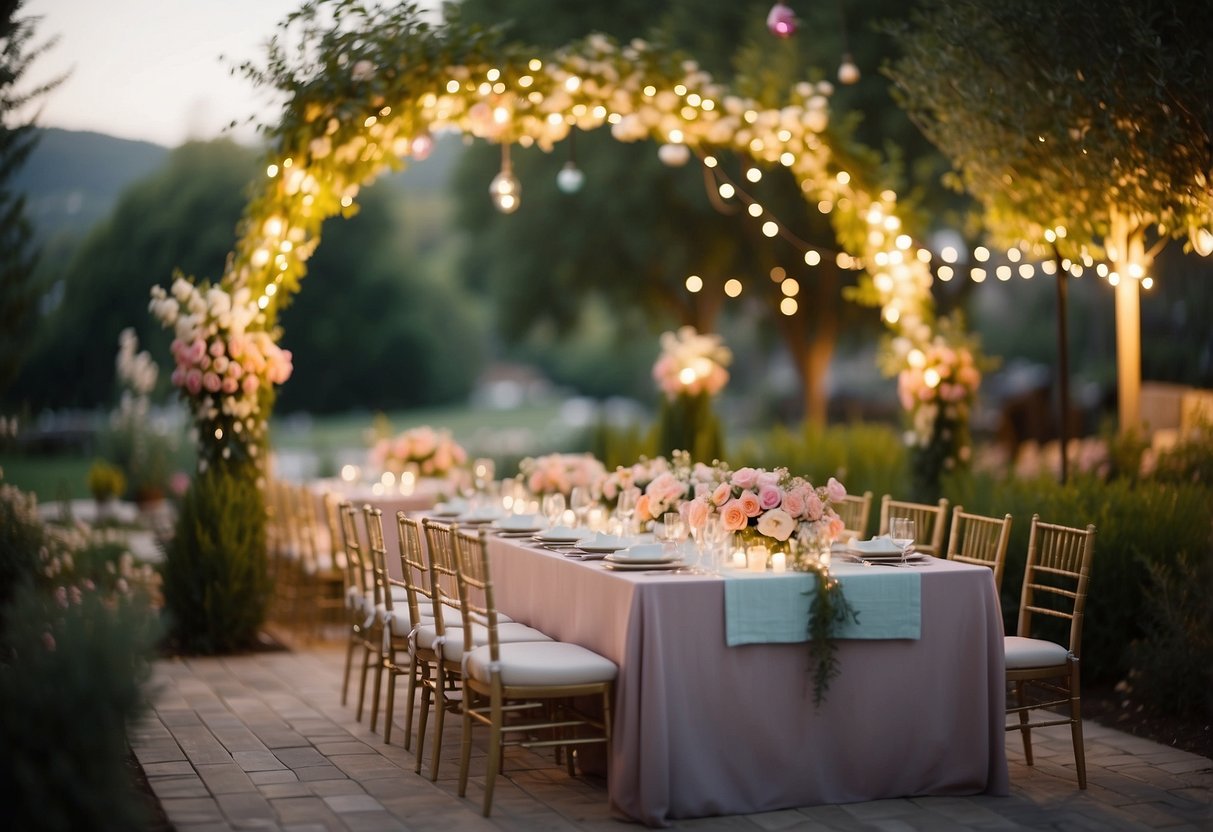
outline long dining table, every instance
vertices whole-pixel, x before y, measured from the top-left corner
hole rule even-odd
[[[498,609],[558,639],[584,645],[619,664],[607,785],[614,814],[652,826],[667,826],[672,819],[769,811],[794,807],[924,795],[1008,794],[1009,788],[1005,750],[1002,618],[990,570],[935,558],[914,570],[921,593],[915,637],[838,639],[839,673],[831,680],[823,702],[815,706],[808,643],[753,643],[731,646],[726,616],[726,577],[608,570],[601,561],[583,561],[516,539],[492,537],[488,547]]]

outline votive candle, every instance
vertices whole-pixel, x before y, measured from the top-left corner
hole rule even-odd
[[[746,567],[746,553],[741,549],[733,551],[731,561],[733,567],[741,569]]]
[[[774,573],[782,573],[786,572],[786,554],[783,552],[776,552],[771,557],[771,568]]]

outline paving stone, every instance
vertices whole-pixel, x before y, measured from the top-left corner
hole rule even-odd
[[[218,805],[214,799],[209,798],[173,798],[161,800],[161,806],[172,823],[176,826],[192,823],[219,821],[223,819]]]
[[[157,743],[145,745],[138,745],[134,747],[134,753],[141,764],[182,761],[187,761],[186,755],[175,742],[171,741],[167,743]]]
[[[338,779],[336,780],[324,780],[310,781],[306,783],[311,793],[322,798],[339,795],[366,795],[367,791],[356,781],[348,779]]]
[[[250,780],[257,785],[261,785],[277,783],[298,782],[298,776],[293,771],[284,767],[279,770],[272,770],[248,772]]]
[[[262,795],[268,799],[291,797],[304,797],[313,796],[313,792],[309,788],[309,784],[295,781],[284,783],[275,783],[259,785],[258,790]]]
[[[325,742],[316,744],[316,750],[321,754],[327,757],[363,754],[375,754],[380,753],[379,749],[365,743],[356,741],[349,741],[345,742]]]
[[[329,761],[313,747],[303,748],[285,748],[274,751],[274,756],[282,763],[290,767],[295,768],[325,764]]]
[[[288,768],[279,758],[269,750],[263,751],[233,751],[232,755],[234,762],[247,772],[281,770]]]
[[[341,794],[322,797],[323,801],[335,812],[341,814],[354,812],[373,811],[384,811],[382,804],[372,796],[364,794]]]
[[[187,761],[173,761],[171,762],[163,762],[142,764],[144,774],[150,778],[159,776],[180,775],[190,775],[195,773],[193,766]]]
[[[247,774],[239,766],[232,763],[223,763],[219,764],[197,765],[197,772],[212,794],[218,795],[245,792],[256,792],[256,787]]]
[[[321,765],[296,768],[293,769],[301,781],[308,781],[338,779],[345,776],[341,770],[334,766],[330,765]]]

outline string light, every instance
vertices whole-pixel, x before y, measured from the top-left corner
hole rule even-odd
[[[489,189],[490,195],[494,205],[498,211],[504,214],[510,214],[516,211],[520,205],[521,182],[513,175],[508,143],[502,143],[502,166],[500,171],[490,184]]]

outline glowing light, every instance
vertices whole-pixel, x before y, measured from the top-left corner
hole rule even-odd
[[[919,348],[913,348],[907,355],[907,362],[909,366],[916,369],[920,369],[925,366],[926,360],[925,355]]]
[[[799,293],[800,287],[798,281],[793,278],[787,278],[780,283],[781,292],[788,297],[794,297]]]
[[[896,324],[900,318],[901,314],[899,309],[895,306],[889,306],[884,311],[884,317],[887,322],[891,324]]]
[[[214,436],[216,440],[222,440],[224,433],[222,428],[216,428],[214,432]]]
[[[1120,284],[1120,276],[1118,272],[1112,270],[1107,276],[1108,284],[1114,287]]]
[[[273,178],[278,175],[279,169],[276,164],[270,164],[267,168],[267,177]]]
[[[797,301],[791,297],[786,297],[781,300],[779,308],[782,314],[786,316],[791,316],[797,313],[798,307]]]
[[[985,262],[989,260],[990,252],[985,246],[979,246],[974,249],[973,255],[976,261],[981,262]]]
[[[1000,281],[1006,281],[1010,279],[1012,275],[1012,270],[1010,266],[1004,264],[997,267],[996,271],[996,275]]]
[[[937,275],[941,281],[946,282],[950,281],[954,275],[954,271],[952,267],[947,265],[943,265],[938,268]]]
[[[1035,274],[1035,269],[1033,265],[1029,263],[1024,263],[1019,266],[1018,272],[1021,278],[1026,279],[1032,279]]]
[[[786,271],[782,266],[776,266],[771,269],[770,274],[771,280],[777,284],[785,280],[787,276]]]
[[[715,156],[710,155],[704,156],[703,163],[707,168],[714,168],[718,166],[718,161]]]
[[[669,141],[675,143],[682,143],[684,140],[684,135],[682,131],[678,129],[673,129],[669,131],[668,138]]]
[[[529,70],[533,72],[538,72],[542,68],[543,64],[541,60],[537,58],[533,58],[529,61],[528,66]]]
[[[571,93],[577,91],[581,85],[581,80],[579,76],[571,75],[565,79],[564,86],[566,90]]]
[[[1018,248],[1012,248],[1007,251],[1007,259],[1013,263],[1017,263],[1021,260],[1022,254]]]
[[[1141,287],[1145,290],[1150,290],[1152,287],[1154,282],[1152,278],[1148,276],[1143,277],[1141,281]]]
[[[818,202],[817,207],[820,213],[825,214],[829,214],[833,208],[833,203],[828,200],[822,200]]]
[[[923,374],[923,381],[928,387],[933,389],[939,386],[942,379],[938,371],[933,367],[928,367]]]
[[[729,199],[735,195],[735,187],[730,183],[721,183],[718,189],[720,196],[725,199]]]
[[[919,262],[926,264],[931,262],[933,254],[928,249],[924,248],[919,248],[916,253],[916,257]]]
[[[1104,278],[1108,277],[1109,272],[1106,263],[1100,263],[1095,268],[1096,272],[1099,277]]]
[[[691,275],[686,278],[685,285],[688,292],[693,293],[697,293],[701,291],[703,287],[703,281],[701,277],[697,275]]]
[[[835,177],[836,180],[839,185],[847,185],[850,181],[851,177],[848,171],[839,171]]]
[[[760,181],[762,177],[761,171],[756,167],[751,167],[745,172],[746,179],[752,183],[756,183]]]
[[[642,92],[645,97],[652,97],[656,95],[657,89],[652,85],[647,85],[643,88]]]
[[[796,156],[789,151],[784,151],[780,157],[780,163],[786,167],[790,167],[794,165],[796,161]]]
[[[1127,271],[1130,278],[1141,279],[1145,273],[1144,269],[1140,263],[1135,262],[1128,265]]]
[[[821,256],[818,251],[810,249],[804,253],[804,260],[807,266],[817,266],[821,261]]]
[[[750,216],[756,218],[761,216],[763,212],[763,209],[760,203],[754,202],[749,205],[747,210]]]
[[[953,264],[957,262],[960,257],[956,248],[952,246],[945,246],[940,253],[941,259],[946,263]]]
[[[731,278],[725,282],[724,287],[725,294],[729,297],[734,298],[738,297],[742,292],[743,287],[741,281],[735,278]]]
[[[902,234],[896,238],[895,243],[896,247],[901,250],[908,250],[912,242],[911,238],[908,235]]]
[[[678,375],[679,381],[683,386],[690,386],[697,380],[698,376],[695,369],[689,366],[681,368]]]

